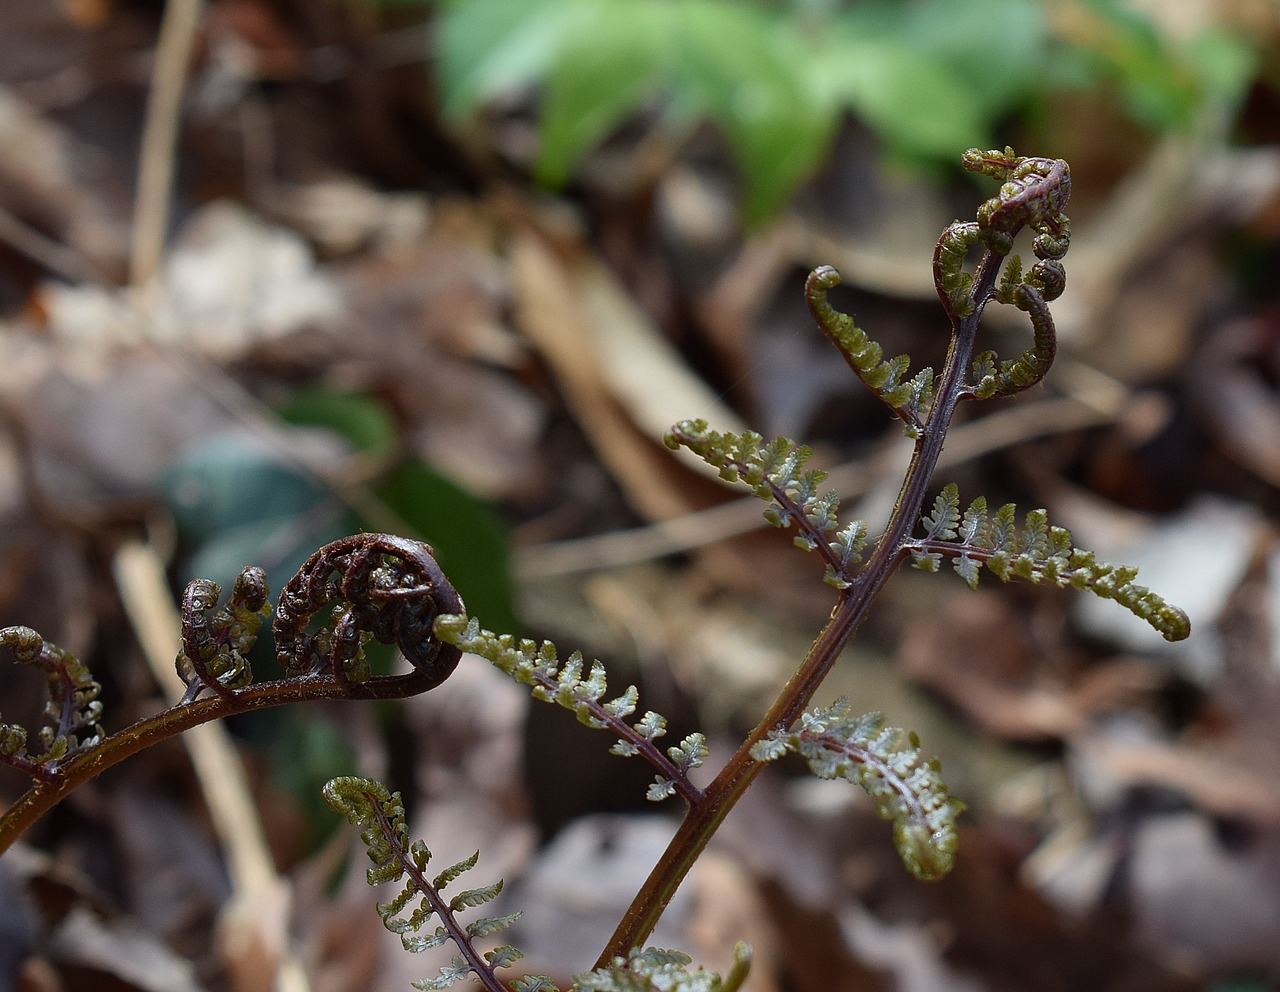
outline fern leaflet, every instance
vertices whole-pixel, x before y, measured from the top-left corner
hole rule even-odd
[[[933,370],[928,367],[911,379],[904,379],[911,361],[906,354],[882,361],[883,348],[857,326],[852,317],[837,310],[828,302],[828,292],[840,283],[840,274],[832,266],[820,266],[809,275],[805,288],[806,302],[815,321],[840,352],[856,375],[904,423],[907,436],[919,437],[932,400]]]
[[[620,737],[610,751],[624,757],[641,755],[660,772],[647,794],[650,800],[658,801],[677,793],[692,803],[703,795],[690,779],[688,773],[701,765],[708,753],[705,737],[699,733],[691,734],[678,745],[663,751],[654,742],[667,731],[667,720],[651,710],[631,725],[626,720],[637,708],[638,691],[630,685],[623,694],[605,702],[607,683],[604,665],[594,660],[588,669],[581,654],[575,651],[561,664],[555,645],[545,641],[540,645],[531,640],[496,634],[481,628],[476,620],[464,616],[444,614],[435,619],[433,634],[443,642],[482,657],[520,683],[533,686],[533,697],[570,709],[584,725],[597,729],[609,729]]]
[[[1136,583],[1137,569],[1098,561],[1093,553],[1074,547],[1069,530],[1049,524],[1045,509],[1030,510],[1021,528],[1017,526],[1015,504],[1004,504],[991,515],[984,498],[975,499],[958,520],[959,492],[952,483],[938,495],[933,512],[921,519],[927,537],[904,544],[916,567],[936,572],[943,557],[951,558],[956,571],[972,589],[977,587],[982,567],[1006,582],[1014,578],[1083,590],[1114,601],[1150,625],[1168,641],[1179,641],[1190,635],[1190,621],[1186,613],[1146,587]],[[939,512],[945,511],[945,521],[940,525]]]
[[[851,584],[865,544],[866,526],[859,520],[838,532],[839,495],[832,491],[819,490],[828,473],[818,469],[804,469],[812,450],[783,437],[766,442],[760,434],[748,431],[740,435],[711,430],[705,420],[684,420],[674,426],[664,437],[665,445],[674,450],[684,446],[717,469],[725,482],[746,484],[755,496],[772,503],[763,513],[769,524],[782,529],[794,523],[798,529],[793,543],[804,550],[817,550],[826,563],[825,582],[841,590]],[[833,540],[827,537],[831,531],[838,531]]]
[[[505,929],[518,919],[519,913],[477,918],[464,924],[459,917],[465,911],[492,901],[502,889],[502,882],[466,890],[448,899],[443,893],[446,886],[476,865],[478,854],[450,866],[430,879],[424,874],[432,855],[423,842],[410,842],[400,793],[392,793],[376,781],[357,777],[332,778],[324,787],[324,798],[330,807],[362,830],[360,836],[374,865],[366,874],[370,886],[406,880],[396,897],[376,907],[386,929],[399,935],[406,950],[418,953],[452,941],[461,953],[434,978],[412,983],[419,990],[444,990],[471,973],[491,992],[503,992],[505,985],[494,974],[498,968],[507,967],[522,956],[517,949],[507,944],[482,953],[474,942]],[[438,923],[429,933],[423,930],[434,919]]]
[[[806,759],[813,774],[826,779],[843,778],[860,786],[875,800],[879,816],[893,821],[893,839],[900,858],[913,875],[925,881],[938,879],[951,870],[958,841],[956,818],[965,805],[948,794],[937,759],[924,759],[916,734],[885,725],[882,714],[874,712],[852,717],[848,699],[843,697],[830,707],[808,711],[794,728],[774,730],[752,748],[752,758],[769,762],[793,751]]]
[[[700,968],[689,971],[690,957],[682,952],[652,948],[643,950],[633,949],[627,957],[617,957],[608,965],[586,974],[576,976],[569,992],[735,992],[747,978],[751,959],[751,947],[740,942],[735,948],[733,966],[724,978]]]

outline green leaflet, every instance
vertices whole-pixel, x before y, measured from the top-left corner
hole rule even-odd
[[[458,917],[464,911],[490,902],[501,892],[502,882],[462,891],[448,900],[443,889],[477,864],[478,854],[450,866],[428,880],[424,873],[432,854],[422,842],[410,843],[401,797],[374,780],[358,777],[333,778],[324,786],[323,795],[330,808],[362,829],[360,836],[374,865],[366,874],[370,885],[405,881],[395,898],[376,907],[386,929],[399,935],[406,950],[417,953],[434,948],[452,940],[461,952],[433,978],[412,983],[414,988],[425,990],[446,989],[471,973],[500,985],[494,973],[497,968],[508,966],[522,956],[516,948],[505,944],[482,954],[473,942],[506,929],[519,918],[519,913],[482,917],[463,924]],[[423,932],[433,918],[438,924]]]
[[[950,795],[940,775],[939,761],[923,757],[916,734],[885,725],[882,714],[874,712],[852,717],[848,699],[843,697],[830,707],[810,710],[794,728],[773,731],[751,749],[753,759],[770,762],[792,751],[805,758],[813,774],[826,779],[843,778],[860,786],[875,800],[878,814],[893,821],[893,842],[904,864],[919,880],[938,880],[951,869],[958,842],[955,820],[965,805]]]
[[[797,526],[794,544],[805,550],[817,550],[827,563],[825,582],[840,589],[849,587],[866,543],[866,525],[859,520],[838,531],[839,496],[833,491],[820,489],[828,474],[821,470],[804,468],[812,452],[807,446],[796,444],[785,437],[767,441],[759,434],[748,431],[740,435],[711,430],[705,420],[684,420],[672,427],[663,440],[673,450],[684,446],[717,469],[725,482],[746,484],[754,495],[771,503],[763,515],[775,527]]]
[[[610,752],[623,757],[641,755],[659,771],[658,777],[646,795],[652,801],[659,801],[677,793],[690,800],[700,796],[700,790],[690,782],[689,773],[701,765],[708,753],[705,737],[699,733],[692,734],[664,753],[653,741],[666,733],[666,718],[650,710],[631,725],[626,720],[637,708],[638,690],[629,685],[622,695],[606,701],[607,681],[604,665],[594,660],[588,669],[581,654],[575,651],[561,664],[555,645],[549,642],[538,643],[482,629],[477,621],[466,616],[445,614],[435,619],[434,633],[441,641],[482,657],[520,683],[532,686],[532,696],[540,700],[554,703],[574,712],[580,722],[594,729],[609,729],[620,737]]]
[[[859,379],[904,423],[907,436],[918,437],[933,399],[933,370],[928,367],[909,380],[904,379],[910,364],[909,356],[901,355],[882,361],[883,348],[856,325],[852,317],[834,309],[828,301],[828,292],[840,283],[839,273],[832,266],[820,266],[811,273],[806,282],[805,297],[813,319],[838,349]]]
[[[717,974],[700,969],[688,970],[691,958],[682,952],[653,948],[632,950],[627,958],[616,958],[608,965],[586,974],[576,976],[569,992],[735,992],[745,980],[749,971],[752,951],[749,945],[737,943],[734,953],[734,963],[728,975],[722,978]]]
[[[1169,642],[1188,638],[1192,626],[1186,613],[1143,585],[1136,584],[1137,568],[1099,562],[1093,553],[1074,547],[1069,530],[1049,524],[1045,509],[1028,511],[1021,528],[1017,526],[1015,505],[1009,502],[990,514],[984,497],[975,498],[960,518],[958,487],[949,483],[936,498],[933,511],[921,518],[927,536],[904,545],[916,568],[937,572],[942,558],[951,558],[954,568],[970,587],[976,589],[983,566],[1004,582],[1015,578],[1077,589],[1114,601],[1156,629]]]

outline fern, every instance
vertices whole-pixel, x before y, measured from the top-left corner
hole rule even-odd
[[[1068,529],[1049,525],[1045,509],[1029,511],[1020,529],[1016,524],[1016,506],[1009,502],[990,514],[982,496],[970,503],[961,519],[958,488],[950,483],[936,498],[933,511],[921,519],[927,536],[904,546],[916,567],[936,572],[943,557],[951,558],[956,571],[971,588],[976,588],[983,567],[1005,582],[1015,578],[1083,590],[1114,601],[1146,622],[1170,642],[1188,637],[1191,625],[1186,613],[1136,581],[1137,568],[1100,563],[1093,553],[1074,547]]]
[[[751,960],[751,947],[740,942],[735,948],[733,965],[728,975],[722,979],[719,975],[702,969],[688,970],[691,959],[682,952],[651,948],[643,950],[633,949],[627,957],[616,957],[612,962],[589,973],[575,977],[570,992],[734,992],[741,986],[748,974]]]
[[[916,734],[885,725],[883,716],[876,711],[853,718],[848,700],[843,697],[829,708],[808,711],[794,728],[776,730],[754,745],[751,754],[757,761],[773,761],[792,751],[805,758],[813,774],[826,779],[843,778],[860,786],[875,800],[878,814],[892,821],[895,847],[905,866],[920,880],[936,880],[951,870],[958,841],[956,818],[965,806],[950,795],[941,777],[939,761],[923,757]]]
[[[839,273],[832,266],[820,266],[809,275],[805,288],[805,297],[814,320],[841,353],[858,378],[903,422],[908,436],[918,437],[931,403],[934,374],[932,368],[926,368],[909,380],[904,378],[911,360],[905,355],[882,361],[883,348],[856,325],[852,317],[834,309],[828,301],[828,291],[840,283]]]
[[[447,886],[476,865],[478,854],[452,865],[430,878],[425,873],[432,854],[422,842],[410,842],[400,793],[392,793],[375,780],[356,777],[332,778],[322,790],[329,807],[362,829],[361,838],[374,865],[366,874],[370,886],[405,880],[400,892],[390,901],[377,906],[384,927],[400,936],[404,948],[414,954],[452,942],[461,953],[434,978],[412,983],[419,990],[446,989],[471,973],[493,992],[504,992],[505,986],[495,975],[497,969],[510,966],[523,955],[514,947],[506,944],[481,953],[475,942],[509,928],[519,917],[519,913],[482,917],[463,923],[459,917],[467,910],[489,903],[502,891],[502,882],[465,890],[449,898],[443,894]],[[434,918],[436,925],[428,932],[423,932]],[[538,981],[550,981],[539,975]]]
[[[44,710],[45,724],[37,731],[41,749],[37,754],[28,750],[28,730],[16,724],[0,723],[0,761],[40,778],[46,778],[54,772],[60,762],[99,743],[103,736],[100,724],[102,705],[98,698],[102,688],[78,657],[46,641],[36,630],[23,626],[0,628],[0,644],[9,647],[16,661],[42,669],[47,677],[48,698]]]
[[[766,442],[761,435],[749,431],[739,435],[711,430],[705,420],[684,420],[674,426],[664,437],[666,446],[674,450],[684,446],[715,468],[726,482],[746,484],[754,495],[773,504],[763,513],[769,524],[782,529],[794,523],[798,531],[793,543],[805,550],[817,550],[826,562],[825,581],[839,589],[847,588],[851,583],[866,542],[866,525],[857,520],[829,539],[827,534],[838,529],[839,494],[819,490],[828,473],[818,469],[804,469],[812,450],[782,437]]]
[[[480,656],[523,684],[532,685],[534,698],[570,709],[584,725],[597,729],[608,729],[619,735],[610,752],[625,757],[641,755],[660,772],[648,793],[650,801],[659,801],[677,793],[692,803],[703,795],[688,777],[690,772],[701,765],[709,752],[704,735],[693,733],[664,752],[654,742],[668,731],[666,718],[650,710],[632,725],[625,721],[637,708],[638,690],[629,685],[622,695],[602,702],[608,690],[604,665],[594,660],[587,670],[582,654],[575,652],[561,665],[555,645],[545,641],[541,644],[482,629],[477,621],[461,615],[442,615],[435,620],[434,636],[460,649]]]
[[[263,622],[271,613],[264,571],[252,566],[243,570],[235,583],[227,604],[220,610],[213,612],[222,591],[218,584],[206,579],[197,579],[188,584],[182,598],[183,648],[175,662],[177,674],[187,686],[182,702],[193,701],[203,689],[210,688],[221,694],[252,682],[253,674],[246,656],[256,641]]]

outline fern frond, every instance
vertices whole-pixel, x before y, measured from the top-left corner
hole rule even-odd
[[[851,584],[865,541],[865,526],[859,520],[831,540],[827,535],[838,529],[839,495],[819,488],[828,475],[820,470],[802,470],[811,455],[811,449],[783,437],[766,442],[761,435],[748,431],[740,435],[711,430],[705,420],[683,420],[672,427],[663,440],[672,451],[684,446],[717,469],[726,482],[746,484],[754,495],[771,503],[763,514],[771,525],[782,529],[794,523],[798,531],[793,543],[805,550],[817,550],[827,564],[827,582],[842,589]]]
[[[448,644],[481,657],[522,684],[531,685],[534,698],[557,704],[575,713],[580,722],[595,729],[609,729],[619,737],[610,752],[625,757],[641,755],[659,771],[658,781],[649,791],[649,798],[656,801],[677,793],[692,803],[703,794],[689,779],[689,773],[703,762],[707,753],[704,736],[696,733],[665,753],[653,741],[666,733],[666,719],[653,711],[646,712],[635,724],[628,724],[626,718],[635,711],[639,693],[633,685],[612,700],[602,701],[607,693],[606,671],[600,661],[593,661],[584,676],[585,659],[576,651],[561,664],[554,644],[492,633],[467,616],[446,614],[436,618],[433,635]]]
[[[9,646],[16,661],[42,669],[47,677],[48,698],[43,713],[46,722],[38,731],[41,752],[32,754],[27,747],[29,737],[26,729],[15,724],[0,723],[0,757],[7,764],[39,777],[55,768],[60,761],[99,743],[104,735],[100,725],[102,705],[98,698],[102,687],[77,657],[47,641],[34,629],[23,626],[0,628],[0,646]]]
[[[205,687],[221,693],[249,684],[254,678],[247,657],[257,638],[263,622],[271,615],[265,573],[261,568],[250,567],[243,570],[237,578],[227,604],[220,610],[214,611],[221,593],[219,585],[207,579],[196,579],[188,584],[183,594],[181,611],[183,649],[176,658],[175,669],[187,687],[182,702],[192,702]]]
[[[735,946],[733,966],[724,978],[700,968],[688,970],[691,959],[682,952],[651,948],[643,950],[633,949],[628,956],[615,958],[609,965],[575,977],[569,992],[736,992],[746,979],[751,963],[751,948],[742,942]]]
[[[358,776],[331,779],[322,790],[328,806],[361,830],[360,836],[374,865],[366,874],[370,885],[404,881],[402,889],[391,901],[379,904],[378,911],[386,929],[400,936],[405,950],[418,953],[452,941],[461,953],[434,978],[413,983],[413,988],[436,990],[448,988],[464,977],[474,975],[490,992],[503,992],[506,987],[495,972],[521,958],[521,952],[507,944],[482,954],[474,941],[505,930],[519,918],[519,913],[479,918],[465,924],[458,918],[463,911],[489,902],[501,892],[502,882],[466,890],[447,901],[441,890],[476,864],[478,854],[454,864],[429,880],[424,873],[432,855],[422,842],[410,843],[400,794],[391,792],[379,782]],[[438,923],[429,933],[421,932],[433,918]],[[550,981],[538,975],[536,981]],[[405,915],[415,901],[418,905]]]
[[[908,870],[920,880],[935,880],[951,870],[958,841],[956,819],[964,804],[949,795],[937,759],[924,759],[916,734],[885,725],[881,713],[874,712],[852,717],[848,699],[843,697],[830,707],[815,709],[803,715],[797,727],[775,730],[753,747],[752,757],[760,761],[772,761],[791,751],[805,757],[813,774],[826,779],[843,778],[860,786],[875,800],[879,815],[892,821],[895,847]]]
[[[910,363],[909,356],[901,355],[882,361],[883,348],[857,326],[852,317],[835,309],[828,301],[828,293],[841,282],[839,272],[831,266],[821,266],[811,272],[806,282],[805,298],[814,320],[840,352],[858,377],[904,424],[908,436],[918,437],[932,400],[933,371],[929,368],[908,381],[904,380]]]
[[[935,505],[935,512],[922,518],[927,537],[904,544],[916,567],[936,572],[942,557],[951,558],[955,569],[971,588],[977,587],[983,566],[1004,582],[1016,578],[1086,591],[1115,602],[1149,624],[1168,641],[1179,641],[1190,635],[1190,621],[1186,613],[1146,587],[1136,583],[1137,569],[1098,561],[1093,553],[1075,547],[1069,530],[1049,524],[1045,509],[1029,511],[1020,530],[1017,525],[1015,504],[1007,503],[989,515],[985,499],[980,497],[971,503],[955,529],[936,528],[938,506],[958,507],[959,495],[954,484],[946,486]]]

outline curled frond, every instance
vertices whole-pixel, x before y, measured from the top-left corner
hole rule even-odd
[[[1083,590],[1114,601],[1149,624],[1168,641],[1179,641],[1190,635],[1190,621],[1185,612],[1136,582],[1137,568],[1100,563],[1092,553],[1075,547],[1068,529],[1049,525],[1045,509],[1031,510],[1019,528],[1014,503],[1005,504],[989,514],[985,498],[975,499],[952,529],[934,530],[938,506],[948,506],[948,520],[954,517],[959,505],[958,488],[953,484],[946,486],[935,503],[935,512],[922,520],[927,536],[904,545],[916,567],[936,572],[943,557],[950,558],[956,571],[974,589],[984,566],[1005,583],[1014,578]]]
[[[976,222],[955,222],[944,231],[936,246],[934,257],[934,285],[941,301],[954,323],[971,315],[990,298],[1027,312],[1033,331],[1033,344],[1014,360],[1002,361],[991,351],[976,357],[974,385],[965,388],[965,394],[981,399],[1011,395],[1042,381],[1056,355],[1056,331],[1047,303],[1059,297],[1065,288],[1065,271],[1059,261],[1066,254],[1070,243],[1070,223],[1064,212],[1071,193],[1070,169],[1064,160],[1019,156],[1010,148],[996,150],[969,149],[962,158],[965,169],[1000,181],[999,192],[979,207]],[[975,275],[964,268],[971,249],[981,246],[991,254],[982,260],[990,278],[1004,257],[1010,256],[1017,233],[1026,226],[1034,232],[1033,250],[1038,260],[1024,276],[1021,260],[1015,255],[1008,258],[998,287],[992,293],[989,280],[983,280],[980,301]]]
[[[719,470],[721,478],[728,482],[745,484],[754,495],[773,504],[763,512],[768,523],[780,528],[794,524],[798,530],[793,543],[805,550],[817,550],[827,564],[827,582],[843,589],[851,583],[865,543],[865,526],[859,520],[832,538],[827,536],[838,529],[839,496],[833,491],[820,489],[827,475],[823,470],[804,469],[812,450],[783,437],[768,441],[754,431],[736,434],[711,430],[705,420],[684,420],[673,426],[663,439],[670,449],[685,447]]]
[[[361,830],[360,836],[374,865],[366,874],[370,885],[404,881],[396,897],[377,906],[385,928],[400,936],[406,950],[417,953],[452,942],[460,952],[435,978],[413,983],[414,989],[441,990],[472,974],[487,988],[498,992],[506,987],[494,972],[521,958],[519,950],[507,944],[483,953],[475,946],[477,940],[505,930],[517,920],[520,913],[483,917],[462,923],[461,913],[494,900],[503,887],[501,882],[463,891],[449,899],[443,889],[477,864],[478,854],[448,867],[429,879],[425,873],[432,854],[422,842],[410,842],[401,797],[376,781],[358,777],[332,778],[322,790],[328,806]]]
[[[843,697],[829,708],[808,711],[794,728],[774,730],[752,748],[752,756],[759,761],[772,761],[791,751],[803,756],[816,776],[828,779],[842,778],[861,786],[875,801],[879,815],[893,822],[894,844],[905,866],[920,880],[939,879],[951,870],[958,841],[956,819],[965,806],[950,795],[941,777],[939,761],[923,757],[916,734],[885,725],[881,713],[852,716],[848,700]]]
[[[182,638],[183,647],[175,662],[176,672],[187,686],[183,702],[191,702],[205,687],[221,693],[249,684],[254,679],[247,656],[256,641],[263,622],[271,613],[265,575],[261,568],[249,567],[241,572],[235,583],[227,604],[215,612],[221,590],[218,584],[206,579],[196,579],[186,585],[181,604]]]
[[[23,626],[0,628],[0,645],[9,647],[16,661],[42,669],[47,676],[48,698],[44,710],[45,723],[38,732],[41,751],[33,754],[28,748],[28,734],[26,729],[17,725],[0,723],[0,756],[5,763],[33,774],[52,770],[61,760],[97,744],[103,737],[101,726],[102,704],[98,699],[102,687],[77,657],[47,641],[36,630]]]
[[[328,544],[310,557],[281,591],[273,623],[278,662],[287,670],[300,675],[327,670],[340,680],[361,680],[369,676],[363,646],[369,638],[396,646],[415,668],[430,675],[430,689],[451,675],[461,654],[433,637],[432,623],[437,615],[465,611],[461,598],[435,562],[428,544],[385,534],[356,534]]]
[[[926,369],[909,380],[904,379],[911,360],[904,354],[884,361],[882,347],[856,325],[852,317],[833,308],[827,299],[829,291],[840,283],[840,275],[835,268],[825,265],[812,270],[806,281],[805,298],[814,320],[841,353],[860,380],[903,421],[909,436],[918,436],[932,400],[933,369]]]
[[[733,966],[724,978],[700,968],[689,971],[690,957],[682,952],[652,948],[643,950],[633,949],[628,956],[615,958],[609,965],[576,977],[569,992],[735,992],[744,982],[749,971],[752,953],[750,946],[740,942],[735,946]]]
[[[606,701],[608,689],[605,669],[598,660],[587,666],[580,652],[574,652],[562,664],[555,645],[548,641],[542,643],[484,630],[476,620],[458,614],[437,616],[434,626],[435,637],[455,648],[478,655],[522,684],[531,685],[533,697],[572,710],[582,724],[597,729],[608,729],[620,737],[610,751],[623,757],[641,755],[659,771],[658,780],[649,792],[649,799],[659,800],[676,793],[692,802],[702,795],[689,779],[689,772],[700,765],[707,755],[705,740],[701,734],[690,735],[678,746],[664,752],[653,742],[666,733],[667,719],[650,710],[632,725],[625,720],[637,709],[638,691],[631,685],[620,695]]]

